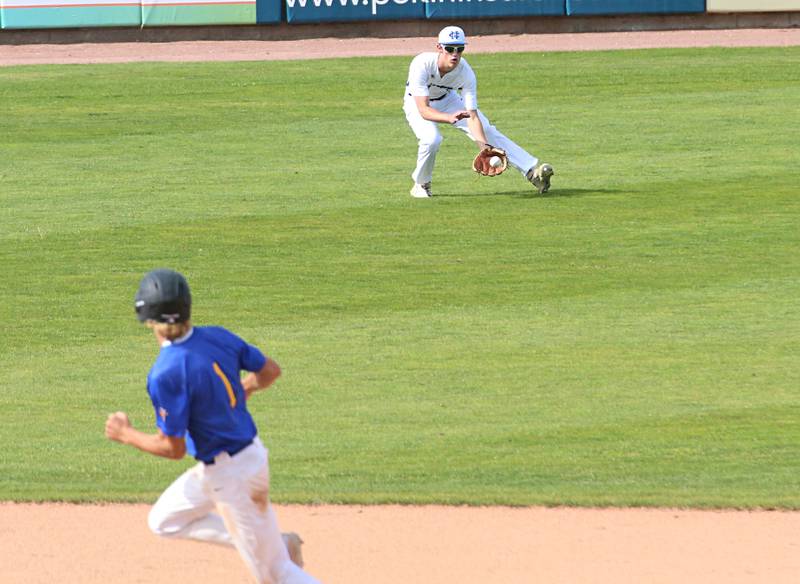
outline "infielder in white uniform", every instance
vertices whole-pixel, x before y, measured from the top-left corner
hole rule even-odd
[[[509,164],[518,170],[541,193],[548,192],[550,185],[550,178],[554,173],[551,165],[543,163],[496,129],[478,109],[476,75],[462,55],[467,43],[463,29],[455,26],[447,26],[439,33],[436,51],[421,53],[413,59],[410,66],[403,107],[408,123],[418,139],[418,149],[417,164],[411,176],[415,182],[410,195],[419,198],[432,197],[431,184],[436,155],[443,139],[436,124],[448,123],[463,131],[482,149],[488,145],[505,150]]]

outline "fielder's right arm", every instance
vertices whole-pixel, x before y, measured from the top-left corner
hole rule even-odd
[[[414,96],[414,99],[421,116],[426,120],[441,123],[453,124],[462,119],[470,117],[470,113],[465,110],[459,111],[452,114],[441,112],[430,106],[429,96]]]

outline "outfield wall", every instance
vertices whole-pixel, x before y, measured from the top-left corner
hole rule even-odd
[[[750,0],[707,0],[707,12],[713,13],[760,12],[758,13],[769,12],[800,11],[800,0],[762,0],[758,1]]]
[[[498,20],[505,24],[504,32],[514,29],[516,23],[549,19],[551,24],[566,17],[572,32],[597,30],[595,17],[623,17],[629,15],[636,18],[681,16],[692,17],[732,14],[764,15],[771,13],[784,19],[772,19],[775,27],[800,26],[800,0],[0,0],[0,30],[80,29],[101,28],[140,30],[173,27],[201,27],[251,26],[264,27],[268,38],[272,27],[307,25],[373,25],[384,22],[408,24]],[[579,25],[572,18],[590,17],[588,26]],[[646,26],[634,25],[629,30],[647,30]],[[4,42],[0,33],[0,45]]]

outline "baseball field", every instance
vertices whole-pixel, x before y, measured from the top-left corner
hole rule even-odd
[[[798,466],[800,361],[800,167],[797,163],[800,46],[681,48],[584,52],[523,51],[522,42],[464,55],[478,74],[480,107],[502,131],[557,168],[551,192],[540,197],[513,169],[497,179],[480,178],[469,169],[474,150],[460,133],[445,128],[430,201],[407,196],[417,146],[400,109],[409,56],[432,47],[425,38],[410,54],[317,60],[29,65],[0,67],[0,263],[5,271],[0,293],[0,369],[7,384],[1,393],[0,582],[213,584],[248,580],[234,550],[157,539],[146,531],[147,506],[190,463],[160,460],[106,441],[102,428],[108,412],[125,410],[140,430],[154,425],[143,381],[158,346],[134,318],[132,298],[142,273],[159,266],[181,270],[193,285],[195,323],[225,325],[266,350],[285,370],[278,384],[250,404],[271,456],[272,494],[282,527],[303,533],[308,571],[329,584],[544,582],[796,582],[800,571],[800,471]]]

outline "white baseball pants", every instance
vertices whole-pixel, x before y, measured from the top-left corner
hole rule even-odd
[[[436,157],[442,141],[442,136],[438,128],[438,123],[426,120],[422,117],[413,98],[406,96],[403,108],[408,122],[418,140],[418,150],[417,165],[411,176],[415,183],[424,184],[431,181]],[[478,110],[479,115],[488,143],[506,151],[509,164],[524,174],[538,163],[538,158],[530,154],[495,128],[483,114]],[[443,113],[453,113],[465,109],[461,95],[452,90],[444,99],[429,103],[433,108]],[[454,126],[465,133],[470,139],[475,140],[468,127],[467,120],[461,119]]]
[[[159,536],[191,539],[236,547],[258,584],[319,584],[318,581],[291,562],[279,528],[275,514],[269,502],[269,481],[268,452],[257,437],[252,444],[232,457],[225,453],[218,455],[213,465],[197,464],[178,477],[162,494],[149,513],[148,522],[150,529]]]

